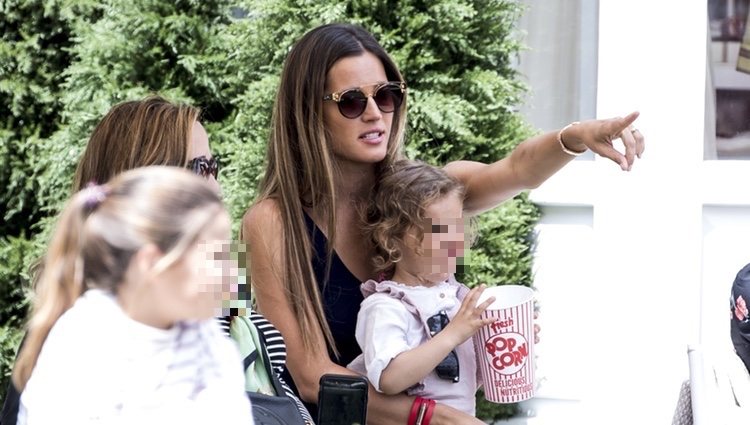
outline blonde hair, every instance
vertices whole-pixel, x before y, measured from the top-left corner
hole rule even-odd
[[[123,173],[104,186],[92,186],[74,195],[61,214],[45,259],[45,266],[35,288],[36,294],[28,327],[28,335],[20,351],[12,376],[13,382],[19,390],[23,390],[34,368],[42,346],[51,329],[61,315],[73,305],[79,296],[89,288],[102,288],[115,292],[124,279],[132,256],[141,248],[148,244],[154,244],[166,255],[155,265],[155,270],[165,270],[178,261],[223,207],[220,198],[206,181],[185,170],[169,167],[145,167]]]
[[[418,161],[402,160],[396,162],[383,173],[367,205],[360,212],[365,235],[375,247],[375,255],[372,260],[376,272],[388,274],[403,255],[399,247],[404,245],[406,234],[414,228],[418,242],[423,241],[424,234],[423,225],[426,209],[429,205],[451,193],[457,193],[462,199],[464,195],[464,187],[459,180],[447,174],[444,170]]]
[[[199,118],[200,109],[189,105],[173,103],[162,97],[154,95],[138,100],[123,102],[112,107],[95,128],[79,161],[74,177],[73,192],[83,189],[89,183],[105,183],[114,176],[124,171],[139,167],[153,165],[165,165],[185,167],[189,160],[191,136],[193,125]]]
[[[358,56],[368,52],[380,59],[389,81],[403,81],[402,77],[395,64],[371,34],[358,25],[330,24],[311,30],[296,43],[286,59],[273,111],[271,134],[267,152],[266,171],[260,186],[259,200],[277,199],[283,225],[283,250],[281,280],[285,286],[287,299],[292,307],[300,326],[303,344],[306,349],[311,349],[319,342],[313,339],[320,328],[331,351],[339,355],[324,313],[321,295],[312,265],[312,246],[304,218],[304,207],[311,208],[327,219],[328,238],[326,276],[329,271],[335,237],[335,213],[334,208],[336,195],[334,187],[337,171],[328,134],[323,121],[323,99],[327,74],[333,65],[342,58]],[[400,157],[406,117],[406,100],[394,113],[386,158],[376,166],[376,174]]]

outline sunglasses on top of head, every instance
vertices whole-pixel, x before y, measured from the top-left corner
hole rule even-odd
[[[346,89],[342,91],[329,94],[323,97],[324,101],[332,101],[337,103],[340,112],[345,118],[354,119],[362,115],[366,109],[368,101],[368,97],[372,97],[380,111],[386,113],[394,112],[402,104],[407,88],[405,82],[385,82],[362,87]],[[369,95],[364,92],[365,88],[372,88]]]
[[[219,158],[216,155],[209,159],[205,156],[199,156],[190,160],[187,165],[186,168],[190,170],[194,173],[205,178],[209,178],[210,174],[214,176],[214,178],[218,178],[218,174],[220,166]]]

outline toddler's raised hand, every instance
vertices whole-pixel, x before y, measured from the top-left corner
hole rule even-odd
[[[470,291],[464,299],[459,310],[444,331],[452,334],[455,339],[457,345],[461,344],[474,334],[480,328],[493,322],[495,318],[481,318],[481,314],[495,301],[495,297],[491,296],[481,304],[477,305],[478,299],[487,286],[483,284],[470,290]]]

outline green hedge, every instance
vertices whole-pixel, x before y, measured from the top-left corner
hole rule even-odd
[[[174,100],[190,102],[204,109],[204,120],[214,151],[227,159],[220,178],[235,225],[253,198],[262,171],[271,108],[283,60],[293,42],[312,27],[329,22],[356,22],[371,30],[397,61],[409,85],[410,106],[406,148],[408,156],[437,164],[460,158],[489,162],[502,157],[532,132],[515,111],[525,91],[510,63],[521,48],[513,32],[522,7],[515,1],[487,0],[402,1],[368,0],[229,1],[225,0],[7,0],[0,4],[0,150],[7,166],[0,168],[0,187],[7,188],[1,195],[0,250],[0,394],[2,398],[25,311],[29,264],[43,252],[53,218],[68,195],[74,167],[94,125],[113,104],[157,92]],[[531,283],[532,227],[539,213],[523,195],[478,218],[479,239],[471,251],[469,267],[461,277],[468,283]],[[481,406],[477,410],[486,419],[512,416],[515,406]]]

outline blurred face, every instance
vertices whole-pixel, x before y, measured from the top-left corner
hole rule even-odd
[[[391,126],[394,112],[386,113],[380,111],[372,97],[368,97],[366,107],[363,113],[355,118],[348,118],[341,114],[335,101],[324,101],[323,107],[324,121],[330,135],[334,154],[339,162],[357,164],[373,164],[383,160],[386,155]],[[349,89],[362,87],[366,95],[370,95],[374,85],[387,81],[385,70],[380,60],[373,53],[366,52],[359,56],[342,58],[333,65],[328,74],[325,89],[325,94],[337,93]]]
[[[202,156],[210,160],[212,156],[209,146],[207,133],[202,125],[196,121],[193,125],[191,133],[191,141],[189,159],[197,158]],[[207,178],[209,182],[218,194],[220,191],[220,187],[218,182],[214,176],[209,174]]]
[[[452,192],[436,200],[425,208],[425,218],[422,229],[424,233],[420,244],[417,238],[417,232],[413,231],[406,237],[407,247],[403,251],[403,259],[396,267],[409,267],[414,270],[413,274],[420,276],[426,283],[443,281],[451,274],[456,273],[457,259],[464,256],[464,233],[463,204],[461,196],[456,192]],[[421,250],[421,254],[417,251],[418,246]]]
[[[221,293],[224,281],[228,279],[232,273],[237,274],[237,265],[229,259],[231,229],[229,216],[223,209],[198,238],[198,242],[188,249],[183,258],[159,276],[160,297],[163,301],[163,311],[172,311],[171,321],[188,320],[199,320],[211,318],[220,304]]]

